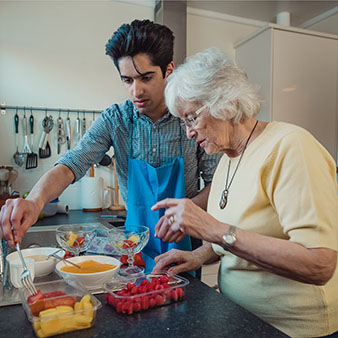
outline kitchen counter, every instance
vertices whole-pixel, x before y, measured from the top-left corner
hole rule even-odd
[[[102,308],[98,310],[95,325],[89,329],[67,333],[59,336],[64,338],[109,337],[119,338],[132,337],[200,337],[219,337],[260,338],[287,337],[287,336],[244,309],[229,300],[223,295],[188,274],[183,274],[190,282],[186,289],[184,301],[131,315],[118,314],[115,309],[105,303],[105,298],[104,294],[95,295],[102,303]],[[1,326],[0,337],[35,337],[31,324],[28,320],[21,305],[13,305],[0,308],[0,320]],[[67,215],[59,214],[38,221],[36,225],[41,226],[61,224],[82,223],[101,221],[111,221],[111,219],[103,219],[99,216],[113,213],[105,211],[98,213],[85,213],[79,210],[73,210]],[[118,215],[124,215],[120,211]],[[124,222],[120,218],[119,222]]]
[[[117,226],[120,225],[122,226],[124,224],[124,220],[121,218],[102,218],[99,216],[111,216],[115,217],[120,216],[124,217],[126,215],[126,211],[111,211],[106,209],[100,212],[84,212],[81,210],[70,210],[68,214],[57,213],[56,215],[49,217],[45,217],[37,221],[33,226],[39,226],[68,224],[81,223],[87,223],[101,221],[99,222],[109,221],[107,222],[113,221]]]
[[[224,296],[193,277],[185,275],[191,282],[186,289],[185,299],[181,302],[130,315],[118,314],[112,307],[105,303],[103,294],[96,295],[104,306],[98,310],[95,325],[90,329],[68,333],[58,336],[64,338],[90,338],[97,337],[104,338],[108,337],[121,338],[131,337],[135,338],[140,337],[150,338],[155,337],[189,337],[207,338],[214,337],[261,338],[288,337],[287,336],[234,303],[230,301]],[[15,305],[0,308],[1,337],[35,337],[31,324],[28,320],[21,305]]]

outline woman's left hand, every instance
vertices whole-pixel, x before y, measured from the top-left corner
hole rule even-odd
[[[155,204],[152,208],[153,211],[158,210],[162,208],[166,209],[164,216],[161,217],[155,227],[155,236],[167,242],[178,242],[183,239],[186,234],[190,235],[190,236],[208,241],[213,241],[212,234],[212,230],[215,227],[225,226],[223,223],[219,222],[213,217],[199,207],[189,199],[186,198],[182,199],[174,199],[168,198]]]

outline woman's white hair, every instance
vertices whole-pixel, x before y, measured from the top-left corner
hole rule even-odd
[[[259,113],[261,102],[257,90],[253,85],[248,82],[248,78],[246,73],[231,61],[231,60],[225,53],[218,49],[213,47],[205,50],[187,58],[184,63],[174,70],[174,71],[168,78],[165,90],[165,102],[170,112],[175,116],[179,116],[178,107],[182,101],[186,101],[194,103],[198,103],[209,108],[209,113],[216,118],[223,119],[231,119],[236,123],[254,116]]]

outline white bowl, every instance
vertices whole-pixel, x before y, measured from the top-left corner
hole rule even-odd
[[[105,264],[111,264],[117,266],[113,269],[101,272],[93,273],[73,273],[62,271],[61,268],[65,266],[70,266],[70,264],[65,261],[60,261],[56,266],[56,271],[65,279],[71,279],[75,280],[80,283],[88,289],[96,289],[101,288],[103,284],[110,281],[120,268],[121,262],[117,259],[109,256],[99,255],[86,255],[82,256],[78,256],[70,258],[66,259],[74,263],[80,263],[87,260],[94,260],[100,263]]]
[[[52,257],[47,260],[46,259],[49,254],[56,252],[59,248],[47,247],[40,247],[36,248],[30,248],[21,250],[23,257],[27,258],[29,257],[34,259],[35,261],[34,265],[35,277],[40,277],[45,276],[53,272],[56,264],[58,260]],[[9,262],[20,259],[16,251],[9,254],[5,259]],[[63,259],[65,252],[62,250],[58,252],[57,251],[56,255]]]

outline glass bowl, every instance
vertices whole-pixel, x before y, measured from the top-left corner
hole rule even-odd
[[[145,247],[149,240],[149,228],[145,226],[128,226],[128,230],[126,227],[118,227],[111,229],[108,233],[108,238],[112,245],[113,249],[117,252],[122,255],[128,255],[128,266],[124,268],[120,267],[119,274],[127,278],[132,277],[138,276],[143,274],[144,269],[136,266],[134,266],[134,255],[139,252]]]
[[[72,253],[77,256],[82,252],[86,251],[96,234],[95,230],[98,227],[94,224],[71,224],[69,225],[61,225],[56,228],[56,239],[58,243],[63,249]]]

